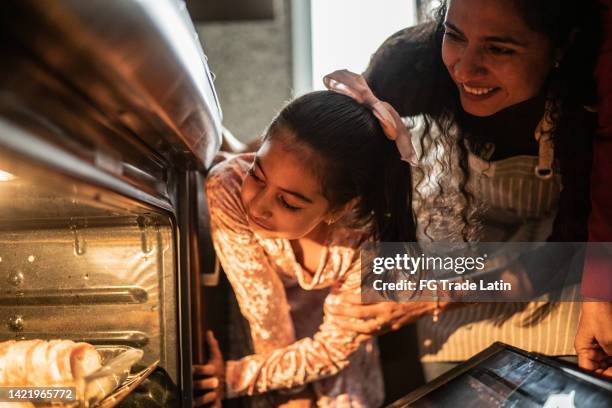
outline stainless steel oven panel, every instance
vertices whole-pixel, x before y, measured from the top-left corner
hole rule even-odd
[[[100,128],[109,129],[116,134],[126,131],[164,157],[180,158],[185,166],[208,168],[221,143],[221,111],[206,58],[186,10],[184,2],[175,0],[61,0],[53,1],[23,0],[16,2],[0,2],[0,53],[3,57],[0,80],[0,89],[10,92],[0,96],[5,105],[22,105],[35,115],[53,123],[54,118],[50,113],[62,110],[70,122],[78,122],[78,118],[70,118],[70,112],[85,112],[87,118],[82,124],[96,124],[87,128],[80,126],[82,138],[89,138],[99,150],[114,150]],[[41,103],[39,99],[45,95],[59,97],[55,105],[52,98]]]
[[[54,201],[59,202],[66,200],[71,202],[76,200],[79,204],[89,206],[84,211],[104,208],[118,215],[127,211],[131,214],[146,212],[146,207],[174,213],[174,207],[169,198],[164,195],[155,195],[137,188],[118,177],[109,173],[30,132],[14,122],[6,120],[0,114],[0,155],[4,156],[0,162],[0,170],[16,174],[24,174],[26,180],[35,180],[34,184],[39,186],[56,185],[64,192],[60,195],[53,193],[54,189],[49,189]],[[38,189],[38,197],[31,200],[44,200],[45,189]],[[64,208],[68,211],[75,206],[70,205]]]

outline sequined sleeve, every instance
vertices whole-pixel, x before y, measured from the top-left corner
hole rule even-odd
[[[242,312],[249,322],[256,353],[236,361],[227,361],[226,374],[226,392],[228,397],[258,394],[273,390],[295,387],[336,374],[349,364],[348,357],[359,347],[358,334],[341,328],[335,317],[326,314],[318,331],[313,337],[292,341],[293,332],[285,292],[279,277],[269,261],[263,248],[259,245],[247,226],[239,194],[240,185],[219,173],[230,173],[230,168],[217,168],[207,183],[207,187],[213,239],[224,270],[234,289]],[[326,299],[326,303],[339,303],[341,294],[349,291],[359,294],[360,280],[360,264],[357,258],[350,269],[338,279]]]

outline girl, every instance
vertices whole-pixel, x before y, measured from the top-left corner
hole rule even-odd
[[[255,353],[239,360],[198,367],[195,373],[208,374],[226,372],[216,388],[213,380],[196,381],[196,388],[214,388],[217,395],[222,392],[228,397],[261,394],[276,390],[307,393],[311,403],[320,406],[374,407],[383,403],[383,387],[374,340],[343,328],[342,319],[330,317],[323,309],[323,304],[336,304],[343,293],[360,294],[360,245],[369,240],[414,241],[414,224],[410,207],[410,168],[400,158],[396,145],[385,134],[378,118],[387,119],[382,108],[328,90],[305,95],[288,104],[272,121],[256,154],[243,154],[222,163],[213,169],[207,181],[207,191],[214,244],[224,270],[234,290],[242,313],[248,321]],[[198,402],[209,401],[215,394],[210,393]]]

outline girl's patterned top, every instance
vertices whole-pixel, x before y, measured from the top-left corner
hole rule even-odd
[[[292,299],[288,298],[287,282],[295,282],[304,291],[329,288],[324,304],[340,303],[340,295],[346,293],[360,293],[361,278],[359,248],[367,237],[364,232],[338,226],[329,237],[316,272],[311,274],[303,269],[296,259],[289,240],[283,239],[263,239],[250,229],[240,194],[242,182],[254,158],[254,154],[243,154],[221,163],[211,171],[206,186],[214,245],[225,272],[234,290],[242,313],[249,324],[255,353],[236,361],[228,361],[226,368],[226,385],[228,397],[258,394],[273,390],[295,388],[312,382],[320,406],[372,407],[381,405],[384,393],[377,349],[373,338],[361,343],[357,333],[343,328],[339,325],[339,318],[324,314],[322,323],[311,336],[298,339],[291,313]],[[316,312],[309,316],[307,307],[302,320],[317,319]]]

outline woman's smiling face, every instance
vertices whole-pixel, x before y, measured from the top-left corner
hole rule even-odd
[[[249,227],[265,238],[299,239],[307,235],[330,216],[328,200],[322,195],[320,182],[306,163],[306,158],[301,156],[293,149],[287,149],[284,144],[291,140],[297,143],[292,135],[280,135],[264,142],[258,151],[254,162],[243,182],[241,193],[241,198],[246,210]],[[281,128],[275,132],[289,132],[289,130]]]
[[[534,97],[540,93],[548,75],[554,65],[555,51],[546,35],[532,30],[528,26],[520,12],[514,6],[512,0],[450,0],[445,19],[445,32],[442,48],[443,61],[451,77],[458,88],[463,109],[470,114],[478,116],[489,116],[506,108]]]

